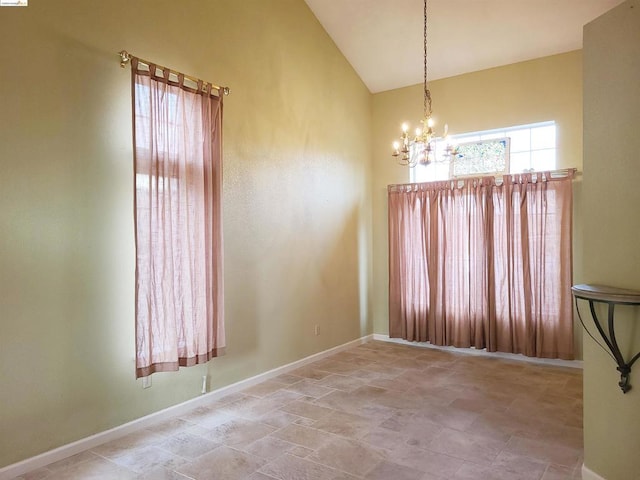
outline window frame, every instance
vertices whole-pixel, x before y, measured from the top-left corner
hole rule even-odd
[[[547,171],[556,169],[558,161],[558,123],[554,120],[545,121],[499,128],[449,135],[447,139],[448,143],[475,143],[487,140],[494,140],[506,137],[510,138],[509,153],[509,170],[502,173],[475,174],[469,176],[489,176]],[[436,181],[445,181],[466,177],[452,175],[451,161],[433,162],[427,166],[419,164],[410,169],[410,183],[420,183]],[[553,147],[540,148],[531,144],[531,138],[534,130],[553,126]],[[542,152],[545,151],[553,151],[553,168],[535,168],[532,157],[534,152]],[[529,148],[525,150],[514,150],[514,142],[510,136],[510,132],[521,132],[528,131],[529,139]],[[528,167],[519,171],[512,171],[515,165],[514,156],[525,152],[529,153],[529,160]],[[445,139],[439,137],[436,141],[435,150],[437,155],[441,156],[444,152],[446,145]],[[427,168],[431,169],[432,173],[424,172]],[[447,177],[443,176],[446,169]]]

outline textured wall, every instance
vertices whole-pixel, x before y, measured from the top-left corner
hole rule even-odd
[[[627,1],[584,27],[584,235],[584,255],[583,259],[584,283],[594,283],[632,289],[640,291],[640,213],[640,172],[638,158],[640,145],[640,0]],[[585,466],[607,480],[637,480],[640,476],[640,363],[635,364],[631,376],[632,391],[623,395],[617,384],[619,377],[612,359],[585,336],[584,369],[584,410]],[[640,308],[618,307],[616,315],[616,334],[624,356],[628,359],[640,350]],[[588,308],[585,304],[585,315],[589,320]]]
[[[0,415],[0,467],[199,395],[201,375],[210,374],[214,389],[370,333],[370,269],[371,96],[302,0],[208,0],[31,0],[27,8],[0,8],[0,59],[3,68],[0,89]],[[116,52],[121,49],[233,89],[225,101],[224,137],[225,159],[224,207],[227,355],[206,365],[153,376],[153,387],[144,391],[134,378],[134,255],[130,72],[119,68]],[[320,324],[320,336],[313,336],[314,324]]]
[[[451,134],[462,133],[553,120],[557,122],[558,168],[582,167],[582,59],[581,50],[430,82],[429,87],[432,93],[434,117],[441,130],[444,122],[449,124]],[[396,183],[403,183],[409,180],[408,168],[399,166],[391,155],[391,143],[399,136],[401,123],[405,121],[416,127],[422,115],[422,84],[374,95],[373,110],[373,159],[374,163],[373,200],[374,303],[373,308],[374,332],[388,334],[388,254],[386,185]],[[574,184],[574,279],[581,276],[581,244],[577,241],[581,223],[580,210],[581,182],[579,177]],[[576,327],[576,356],[581,357],[581,331]]]

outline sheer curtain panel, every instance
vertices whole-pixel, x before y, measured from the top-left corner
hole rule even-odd
[[[222,182],[222,98],[212,93],[211,84],[187,86],[183,75],[174,76],[170,71],[151,65],[145,66],[132,57],[132,86],[134,119],[136,282],[136,378],[162,371],[174,371],[181,367],[203,363],[224,353],[225,346],[223,286],[221,196]]]
[[[388,190],[389,240],[389,336],[439,345],[485,348],[489,351],[517,353],[535,357],[573,359],[573,313],[571,299],[572,259],[572,171],[566,178],[553,178],[548,171],[544,173],[504,176],[501,182],[492,177],[391,186]]]

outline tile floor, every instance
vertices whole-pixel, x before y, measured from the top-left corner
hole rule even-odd
[[[525,480],[579,479],[582,460],[582,371],[380,342],[372,342],[350,349],[196,409],[187,414],[18,477],[22,480],[94,479],[197,480],[356,480],[465,480],[470,479]]]

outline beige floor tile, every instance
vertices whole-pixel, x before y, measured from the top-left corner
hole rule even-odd
[[[356,478],[348,474],[317,463],[290,455],[283,455],[260,469],[260,472],[279,480],[356,480]]]
[[[505,412],[485,412],[475,419],[464,431],[499,441],[508,441],[514,434],[522,437],[529,436],[533,438],[538,438],[539,430],[536,425],[529,427],[529,424],[533,421],[537,423],[538,419],[528,417],[517,417]]]
[[[394,392],[405,392],[409,390],[414,387],[413,383],[403,379],[393,378],[376,378],[367,382],[366,381],[367,385],[375,387],[382,388]]]
[[[414,386],[409,390],[405,394],[424,402],[425,405],[442,406],[447,406],[460,397],[459,393],[448,385],[444,384],[444,380],[442,377],[439,382],[436,380],[430,383],[422,382],[414,382]]]
[[[447,428],[445,428],[436,435],[427,447],[431,451],[456,457],[468,461],[480,464],[489,464],[494,461],[506,445],[506,442],[501,442],[474,435],[464,432]]]
[[[329,372],[333,374],[341,374],[348,375],[353,373],[359,369],[359,365],[349,362],[344,362],[335,360],[332,356],[328,358],[315,363],[313,367],[320,370]]]
[[[428,359],[421,359],[414,356],[402,358],[392,361],[390,364],[391,366],[411,371],[421,371],[426,369],[431,366],[431,361]]]
[[[235,419],[220,425],[210,431],[205,437],[213,442],[226,445],[240,448],[247,445],[276,431],[276,428],[265,424],[243,419]]]
[[[370,403],[381,407],[385,407],[396,410],[417,412],[422,411],[429,403],[411,394],[410,391],[400,393],[386,390],[385,393],[376,397],[370,399]]]
[[[253,455],[270,461],[292,450],[299,448],[299,446],[272,436],[266,436],[246,446],[243,450]]]
[[[380,427],[377,427],[370,430],[361,436],[360,440],[377,448],[385,450],[388,452],[392,452],[398,448],[401,448],[408,442],[409,436],[403,432],[398,432]]]
[[[322,447],[316,452],[307,457],[310,460],[358,476],[363,476],[375,467],[385,459],[386,454],[364,443],[349,439],[338,438]]]
[[[581,457],[581,451],[553,443],[548,443],[541,441],[526,438],[512,437],[508,443],[505,450],[508,452],[524,456],[538,460],[563,466],[574,467]]]
[[[188,460],[161,449],[153,446],[130,450],[127,454],[119,456],[112,461],[117,464],[128,469],[140,474],[159,467],[164,467],[170,469],[174,469],[186,463]]]
[[[296,426],[297,425],[306,426],[312,426],[315,422],[316,421],[310,418],[308,418],[302,417],[295,421]]]
[[[350,376],[349,374],[350,378],[354,378],[359,380],[367,384],[373,381],[382,379],[391,380],[395,379],[397,375],[391,375],[380,373],[374,371],[362,369],[367,367],[360,367],[362,368],[354,372]]]
[[[296,445],[288,451],[289,454],[302,458],[304,458],[308,456],[314,452],[314,450],[298,445]]]
[[[149,431],[145,429],[138,432],[127,435],[123,437],[93,448],[91,451],[102,457],[110,459],[114,459],[120,456],[127,455],[134,449],[150,446],[163,441],[165,437]]]
[[[85,451],[62,460],[55,462],[51,464],[47,465],[47,469],[53,472],[57,472],[58,471],[86,461],[96,459],[96,455],[89,451]],[[36,480],[35,478],[28,480]]]
[[[47,478],[47,480],[133,480],[137,477],[135,473],[108,460],[100,458],[96,458],[84,462],[78,463],[69,467],[56,472]]]
[[[318,420],[331,414],[334,410],[307,402],[303,401],[294,401],[281,408],[282,411],[301,417],[303,417],[314,420]]]
[[[236,450],[226,446],[222,446],[177,469],[177,472],[183,474],[196,480],[243,480],[264,465],[265,460],[247,453]]]
[[[318,399],[313,403],[315,404],[336,410],[340,410],[352,413],[355,413],[361,410],[363,406],[363,400],[355,396],[350,392],[338,391],[333,391],[333,392]]]
[[[375,401],[370,402],[360,399],[360,402],[356,401],[347,408],[338,408],[335,410],[340,410],[357,415],[361,415],[373,419],[379,423],[391,417],[399,411],[399,407],[394,407],[381,404],[386,400],[379,398]]]
[[[442,426],[458,430],[464,430],[470,426],[480,416],[477,413],[446,406],[447,407],[431,408],[425,409],[416,414],[416,417],[420,417]]]
[[[320,380],[332,374],[330,372],[317,369],[315,363],[313,367],[306,366],[296,370],[290,372],[290,375],[297,377],[303,377],[298,379],[299,382],[302,378],[316,380]],[[298,383],[296,382],[290,382],[293,383]]]
[[[14,478],[13,480],[43,480],[49,478],[53,472],[47,468],[40,468],[35,470],[34,470],[25,474]]]
[[[303,417],[295,415],[282,411],[276,410],[278,411],[269,412],[261,417],[260,422],[277,428],[281,428],[294,423]]]
[[[366,385],[364,381],[354,376],[335,374],[331,374],[318,382],[319,385],[339,390],[348,391],[352,391],[360,387]]]
[[[536,439],[548,443],[552,443],[567,447],[573,448],[577,450],[583,450],[583,428],[554,424],[545,424],[544,427],[539,429]]]
[[[195,435],[188,433],[180,433],[157,444],[158,448],[162,449],[171,453],[187,459],[194,459],[220,446],[221,442],[215,442],[207,439],[199,435]]]
[[[338,435],[353,438],[361,436],[377,425],[378,422],[374,419],[339,411],[332,411],[330,414],[313,423],[313,428]]]
[[[390,456],[389,460],[408,467],[448,479],[452,478],[464,462],[460,459],[453,457],[421,449],[411,446],[399,448]]]
[[[335,438],[333,435],[315,429],[294,424],[288,426],[273,433],[272,436],[301,446],[315,450],[328,443]]]
[[[285,390],[309,397],[318,398],[331,393],[336,390],[330,388],[324,387],[313,381],[308,379],[305,379],[297,383],[285,386]]]
[[[151,432],[161,435],[169,437],[186,431],[190,428],[195,424],[181,418],[172,418],[174,419],[167,420],[147,428]]]
[[[382,363],[372,363],[374,364],[367,365],[360,368],[360,370],[364,370],[370,372],[387,375],[394,377],[404,374],[405,370],[388,364]]]
[[[481,479],[502,480],[539,480],[544,471],[545,465],[534,464],[530,466],[524,463],[507,467],[498,465],[483,466],[471,463],[465,463],[458,471],[451,480],[477,480]]]
[[[422,480],[424,476],[424,472],[390,462],[384,461],[372,469],[365,477],[368,480]]]
[[[273,379],[274,381],[288,385],[289,384],[291,384],[299,382],[302,378],[303,377],[291,374],[281,374]]]
[[[242,392],[243,394],[262,398],[277,391],[281,389],[287,385],[286,383],[277,382],[276,380],[267,380],[258,384],[243,390]]]
[[[193,480],[189,477],[181,474],[173,470],[163,467],[159,467],[140,474],[136,478],[136,480]]]
[[[439,434],[443,427],[424,418],[410,412],[397,414],[380,424],[381,428],[395,432],[402,435],[405,439],[404,443],[417,447],[424,448]]]
[[[288,403],[303,397],[303,395],[291,391],[279,390],[262,398],[250,397],[248,396],[244,398],[226,405],[221,408],[222,411],[230,415],[252,420],[258,420],[269,413],[279,409]]]
[[[187,423],[180,424],[185,432],[191,428],[185,425],[193,425],[195,424],[204,426],[206,428],[212,428],[233,418],[231,415],[222,410],[222,405],[217,407],[205,406],[196,408],[184,414],[179,419],[177,419]],[[250,401],[251,397],[242,396],[242,398]],[[163,434],[163,431],[157,433]]]
[[[269,476],[259,472],[255,472],[246,479],[249,480],[274,480],[274,477]]]
[[[575,469],[568,467],[550,464],[547,468],[542,477],[541,480],[570,480],[578,478],[582,478],[581,475],[577,476],[575,474]]]

